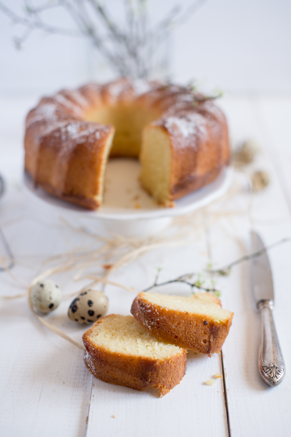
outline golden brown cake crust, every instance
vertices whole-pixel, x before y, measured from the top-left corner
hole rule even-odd
[[[53,96],[42,98],[36,107],[27,114],[25,140],[25,170],[32,178],[36,185],[40,185],[51,194],[90,209],[97,209],[101,204],[103,179],[103,166],[108,154],[107,146],[109,139],[114,133],[114,127],[87,121],[93,113],[104,108],[123,108],[129,105],[150,111],[158,119],[150,124],[161,127],[169,136],[171,147],[171,162],[169,195],[165,202],[169,204],[173,201],[212,182],[229,162],[230,151],[226,119],[221,110],[211,101],[193,102],[194,96],[187,89],[174,85],[163,86],[157,82],[140,80],[134,81],[122,78],[104,85],[88,84],[74,90],[62,90]]]
[[[92,375],[105,382],[125,386],[137,390],[142,391],[150,387],[159,391],[160,398],[166,394],[179,383],[185,374],[186,368],[186,351],[181,350],[181,353],[173,357],[163,360],[151,359],[146,357],[134,356],[113,352],[109,348],[101,347],[97,347],[93,343],[90,337],[94,330],[94,326],[98,324],[103,323],[104,319],[116,317],[114,315],[109,315],[96,322],[90,329],[83,334],[83,342],[85,347],[84,360],[86,366]]]
[[[72,202],[90,209],[97,209],[100,205],[98,194],[102,189],[102,174],[101,167],[106,159],[105,154],[106,150],[105,145],[109,137],[113,135],[115,129],[111,126],[104,126],[92,123],[74,120],[70,120],[54,127],[53,131],[46,132],[46,126],[41,122],[34,122],[26,131],[25,143],[26,147],[25,166],[26,171],[31,175],[35,183],[51,194],[62,199]],[[39,130],[38,146],[35,147],[34,138]]]
[[[230,316],[224,323],[218,322],[211,317],[201,314],[192,314],[185,311],[180,311],[174,310],[157,305],[147,301],[146,293],[140,293],[133,302],[131,309],[131,313],[141,325],[152,334],[158,338],[186,349],[192,350],[209,355],[213,353],[219,353],[227,336],[232,323],[233,313],[229,312]],[[220,301],[214,296],[208,295],[208,300],[213,298],[213,302],[220,305]]]
[[[167,114],[152,124],[160,127],[169,134],[172,153],[172,162],[170,186],[170,192],[171,196],[169,200],[175,200],[212,182],[220,173],[223,168],[229,164],[230,158],[230,152],[227,123],[224,114],[213,102],[207,101],[198,103],[195,107],[192,103],[177,107],[174,103],[172,108],[167,111]]]

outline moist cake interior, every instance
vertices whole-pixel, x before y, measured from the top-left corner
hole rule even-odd
[[[85,121],[97,122],[104,125],[113,125],[115,128],[115,133],[110,153],[110,157],[117,156],[122,156],[138,158],[141,149],[142,135],[143,128],[148,124],[158,118],[160,114],[148,109],[142,108],[134,104],[120,105],[109,106],[87,113],[85,117]]]
[[[170,152],[170,142],[167,134],[160,129],[150,124],[154,120],[158,119],[161,114],[157,111],[149,110],[133,104],[124,104],[116,106],[110,106],[90,112],[85,117],[86,121],[97,122],[106,125],[112,125],[116,128],[109,154],[109,157],[121,157],[140,158],[142,165],[142,171],[140,177],[141,183],[144,189],[153,195],[153,196],[158,203],[163,201],[167,196],[170,184],[170,171],[169,173],[171,159]]]

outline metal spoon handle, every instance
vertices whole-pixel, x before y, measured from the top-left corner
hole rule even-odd
[[[261,315],[261,339],[259,351],[259,371],[263,379],[269,386],[273,387],[279,385],[283,380],[285,376],[285,366],[283,357],[276,331],[273,316],[273,300],[263,300],[258,303],[258,308]]]

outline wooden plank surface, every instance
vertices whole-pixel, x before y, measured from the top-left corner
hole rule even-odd
[[[223,304],[235,312],[232,334],[223,348],[230,418],[231,431],[233,436],[260,435],[268,436],[281,435],[288,435],[291,422],[288,404],[290,400],[291,380],[289,369],[291,358],[291,341],[287,323],[291,297],[287,287],[290,253],[290,243],[273,249],[269,254],[272,266],[275,290],[275,302],[274,317],[287,368],[287,374],[283,383],[275,388],[268,387],[262,380],[258,371],[258,350],[260,338],[260,320],[253,301],[250,288],[249,266],[248,261],[232,269],[231,276],[220,280],[223,286]],[[264,125],[258,119],[258,102],[251,100],[247,101],[228,102],[227,110],[231,125],[236,130],[233,134],[235,143],[246,137],[256,138],[262,146],[262,150],[250,169],[269,171],[272,183],[265,191],[251,196],[251,207],[245,216],[234,216],[232,224],[228,223],[215,224],[209,231],[213,261],[216,267],[222,266],[251,252],[250,229],[255,229],[260,233],[266,245],[273,243],[283,238],[291,236],[291,219],[282,184],[282,178],[278,174],[279,166],[274,164],[273,155],[279,155],[282,149],[275,148],[276,144],[269,140],[267,146]],[[248,193],[243,191],[236,198],[237,205],[233,204],[231,208],[238,209],[242,197],[246,205]],[[272,125],[271,120],[264,119],[265,124]],[[285,125],[285,135],[291,137]],[[290,192],[290,187],[283,187]],[[265,117],[262,110],[260,116]]]
[[[30,312],[25,297],[15,300],[0,300],[1,351],[0,370],[0,435],[11,436],[85,436],[90,437],[99,433],[108,436],[119,435],[128,437],[132,435],[175,436],[179,433],[186,435],[227,436],[227,424],[222,379],[211,387],[202,384],[216,373],[222,373],[220,356],[215,355],[210,358],[189,353],[187,373],[179,386],[160,400],[152,392],[139,393],[126,388],[109,385],[91,377],[83,363],[82,352],[43,327]],[[258,139],[263,149],[250,169],[264,169],[270,173],[272,182],[267,190],[252,197],[252,210],[248,210],[249,198],[245,174],[237,175],[235,181],[238,192],[235,197],[213,206],[214,215],[219,209],[230,213],[201,232],[196,241],[185,247],[156,249],[113,274],[112,280],[140,290],[153,283],[157,268],[162,267],[160,280],[166,280],[189,271],[202,271],[211,257],[214,267],[219,267],[245,254],[249,249],[249,230],[252,225],[260,231],[267,244],[291,235],[290,209],[291,187],[289,164],[291,136],[287,124],[291,100],[229,98],[222,102],[229,119],[234,144],[248,137]],[[289,407],[291,396],[291,382],[289,371],[291,348],[287,321],[291,296],[288,289],[290,248],[287,244],[270,251],[276,294],[275,319],[287,367],[287,376],[281,386],[271,390],[262,382],[257,372],[257,352],[259,337],[259,320],[250,295],[248,264],[244,263],[234,268],[230,276],[217,278],[217,285],[222,291],[223,306],[235,312],[234,322],[223,350],[232,436],[288,434],[290,423]],[[36,209],[17,187],[21,160],[18,155],[15,165],[12,156],[20,151],[19,131],[15,137],[5,131],[2,137],[11,145],[10,150],[1,151],[1,161],[5,169],[4,173],[11,183],[5,201],[0,203],[0,225],[18,261],[12,272],[22,283],[17,282],[6,273],[0,273],[1,295],[22,293],[35,275],[45,268],[43,261],[49,256],[79,247],[92,247],[92,240],[72,231],[48,212]],[[46,317],[79,342],[85,329],[70,322],[65,314],[71,299],[65,299],[55,313]],[[110,299],[110,311],[128,315],[133,297],[132,293],[109,285],[105,289]],[[65,294],[79,290],[83,284],[73,283],[71,273],[55,277]],[[160,291],[184,294],[190,293],[187,288],[173,286]],[[95,270],[98,274],[102,271],[99,266]]]

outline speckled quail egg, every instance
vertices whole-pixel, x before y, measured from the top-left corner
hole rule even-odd
[[[81,324],[91,324],[97,321],[98,319],[106,314],[108,310],[108,298],[102,291],[90,289],[87,289],[82,292],[72,301],[68,311],[68,315],[70,319]]]
[[[46,314],[54,310],[58,307],[60,303],[62,298],[62,294],[60,288],[53,281],[49,280],[43,280],[36,283],[33,287],[31,293],[31,299],[33,304],[37,310],[41,312]]]

